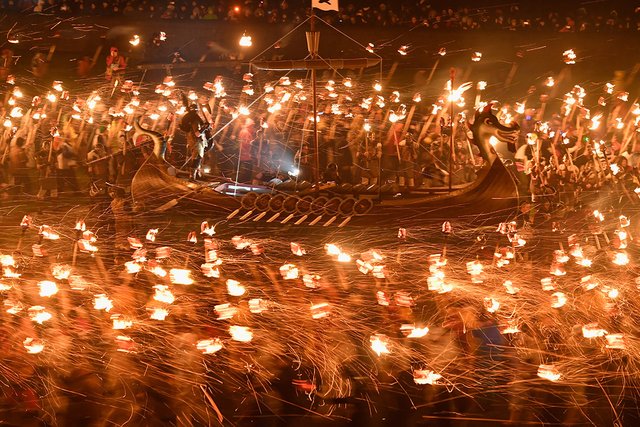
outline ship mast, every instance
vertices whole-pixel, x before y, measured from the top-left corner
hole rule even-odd
[[[347,37],[346,35],[320,18],[316,17],[313,7],[308,18],[310,25],[310,30],[306,32],[307,47],[309,52],[308,59],[300,60],[276,60],[270,61],[256,60],[261,54],[257,55],[250,63],[250,67],[262,70],[278,70],[282,71],[303,70],[311,71],[312,100],[313,116],[313,151],[314,163],[313,180],[318,188],[321,177],[319,154],[318,122],[317,99],[317,69],[360,69],[367,68],[381,64],[382,59],[378,54],[376,58],[352,58],[324,59],[319,56],[319,48],[320,32],[316,30],[316,20],[318,19],[339,33]],[[289,35],[294,29],[274,43],[262,53],[269,49]],[[364,49],[362,45],[356,43]]]
[[[450,147],[449,160],[449,170],[448,189],[450,193],[452,191],[453,181],[453,167],[455,150],[454,145],[454,101],[453,96],[454,90],[455,68],[452,67],[450,70],[450,111],[450,139],[449,143]]]
[[[313,172],[316,189],[319,189],[320,174],[319,147],[319,142],[317,125],[318,120],[317,111],[317,72],[315,67],[311,69],[312,90],[313,128],[313,140],[314,174]],[[315,29],[316,17],[313,8],[311,9],[310,24],[310,31],[306,32],[307,47],[312,60],[318,59],[318,53],[320,36],[320,32]]]

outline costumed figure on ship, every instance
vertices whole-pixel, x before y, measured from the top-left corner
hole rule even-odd
[[[187,145],[189,156],[186,164],[191,164],[191,177],[195,180],[202,176],[202,165],[205,154],[213,144],[209,123],[203,119],[199,112],[198,103],[189,103],[187,98],[183,93],[183,104],[187,107],[187,111],[182,118],[180,124],[180,129],[186,133]]]

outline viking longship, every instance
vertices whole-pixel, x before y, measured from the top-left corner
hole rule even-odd
[[[161,157],[165,143],[161,134],[143,128],[137,120],[134,126],[136,135],[146,135],[154,142],[153,152],[133,177],[131,189],[134,205],[138,210],[163,211],[171,208],[205,212],[211,216],[235,221],[298,225],[333,226],[340,227],[350,224],[418,224],[426,220],[464,216],[504,219],[517,206],[517,187],[514,179],[498,155],[491,142],[514,144],[520,131],[516,123],[506,127],[493,113],[490,105],[481,111],[477,111],[468,127],[471,132],[470,142],[477,147],[484,163],[477,173],[477,179],[464,186],[447,189],[415,189],[408,193],[398,192],[398,187],[391,185],[355,185],[288,181],[275,185],[251,185],[233,182],[213,183],[196,183],[170,175],[167,171],[171,166]]]
[[[154,143],[154,153],[138,170],[132,181],[131,189],[134,206],[141,211],[162,211],[172,208],[204,211],[221,218],[236,221],[277,224],[328,226],[342,227],[348,224],[378,224],[389,221],[395,224],[415,224],[430,219],[470,215],[487,218],[504,219],[517,204],[517,185],[490,143],[491,137],[508,144],[515,144],[519,131],[518,125],[506,126],[501,124],[489,106],[477,113],[469,128],[473,136],[471,142],[476,145],[483,160],[483,165],[477,172],[477,180],[465,186],[452,188],[450,172],[449,188],[416,189],[403,193],[393,184],[371,185],[332,184],[320,182],[319,152],[317,120],[313,120],[313,156],[315,161],[314,182],[291,180],[275,185],[249,185],[236,182],[194,183],[167,174],[169,164],[162,158],[166,144],[161,134],[143,128],[137,119],[134,123],[135,137],[146,134]],[[311,74],[313,117],[317,117],[317,93],[316,70],[321,69],[362,69],[380,64],[381,58],[331,59],[322,58],[318,55],[320,34],[315,28],[315,18],[313,14],[308,19],[312,27],[306,34],[309,57],[302,60],[268,61],[250,62],[251,67],[264,70],[309,70]]]

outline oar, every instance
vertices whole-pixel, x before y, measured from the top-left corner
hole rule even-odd
[[[263,211],[265,212],[262,212],[253,219],[254,222],[260,221],[267,213],[267,211]]]
[[[250,217],[253,213],[255,209],[253,209],[251,210],[243,215],[243,216],[238,219],[241,221],[243,221]]]
[[[280,216],[281,212],[278,212],[276,213],[265,222],[270,223],[272,222],[278,218]]]
[[[319,215],[318,217],[311,221],[309,225],[313,226],[314,225],[320,221],[323,217],[323,215]]]
[[[337,219],[338,215],[336,215],[331,218],[325,223],[324,222],[323,226],[326,227],[330,225]]]
[[[308,217],[310,215],[306,214],[303,216],[298,220],[293,224],[295,225],[299,225],[303,223]]]
[[[229,220],[236,216],[240,211],[241,211],[242,207],[240,207],[227,216],[227,220]]]
[[[207,186],[202,186],[196,189],[191,190],[181,196],[170,200],[152,211],[157,212],[163,212],[176,206],[178,202],[184,199],[193,195]]]
[[[284,220],[281,221],[281,224],[285,224],[292,219],[295,215],[295,213],[291,213],[291,214],[287,216]]]
[[[346,218],[338,225],[338,228],[342,228],[343,227],[351,220],[353,216],[350,216]]]

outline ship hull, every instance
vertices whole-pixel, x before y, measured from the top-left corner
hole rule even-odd
[[[502,222],[511,217],[517,207],[517,185],[501,161],[497,160],[481,169],[476,180],[470,184],[449,192],[442,189],[439,195],[434,189],[416,190],[410,193],[378,192],[371,190],[367,192],[338,192],[336,188],[327,187],[317,190],[313,188],[285,190],[263,186],[250,186],[230,184],[223,185],[221,190],[219,185],[197,184],[166,174],[166,163],[148,161],[138,171],[132,182],[132,196],[137,212],[160,212],[168,210],[197,213],[216,220],[263,224],[329,227],[384,225],[405,226],[418,225],[434,221],[464,218],[484,223]]]

